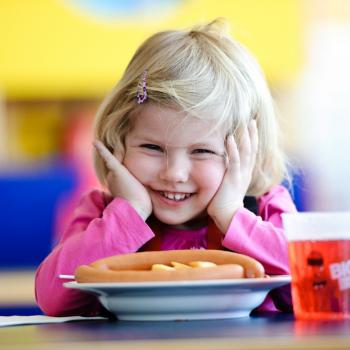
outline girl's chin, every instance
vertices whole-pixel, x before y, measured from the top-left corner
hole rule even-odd
[[[162,223],[168,225],[181,225],[185,224],[188,220],[189,219],[182,219],[178,218],[166,217],[163,215],[157,215],[157,213],[154,213],[154,216]]]
[[[172,217],[163,215],[159,215],[158,216],[156,212],[153,212],[154,216],[163,224],[173,226],[180,229],[197,229],[206,226],[208,222],[208,216],[205,214],[201,214],[194,217],[186,217],[182,218],[176,217]]]

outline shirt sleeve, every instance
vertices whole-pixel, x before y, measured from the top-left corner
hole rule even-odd
[[[93,191],[84,197],[75,212],[72,222],[58,244],[38,268],[36,273],[35,288],[36,299],[39,306],[48,316],[61,316],[76,315],[91,316],[104,313],[96,297],[74,290],[67,289],[63,285],[64,280],[58,279],[60,274],[74,274],[76,268],[81,265],[90,263],[96,260],[109,256],[135,252],[154,236],[153,232],[126,200],[119,198],[112,199],[107,204],[105,193],[98,191]]]
[[[285,274],[289,274],[287,240],[282,225],[281,213],[296,212],[296,209],[287,189],[281,186],[276,186],[269,192],[258,199],[259,215],[257,215],[244,208],[239,209],[234,216],[223,240],[223,246],[238,253],[244,254],[254,258],[262,263],[267,274],[276,275]]]
[[[259,215],[257,215],[244,208],[239,209],[234,216],[222,243],[224,247],[233,251],[250,256],[261,262],[263,265],[267,274],[272,275],[289,274],[288,251],[287,241],[282,224],[281,214],[295,212],[296,208],[287,190],[281,186],[276,186],[268,193],[258,199]],[[271,297],[274,304],[279,310],[290,312],[292,309],[292,304],[290,290],[290,285],[272,291],[266,301]],[[263,306],[260,310],[264,310]]]

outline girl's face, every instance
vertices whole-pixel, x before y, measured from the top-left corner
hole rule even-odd
[[[183,112],[179,112],[175,110],[156,106],[151,104],[142,107],[135,117],[133,128],[126,137],[125,148],[125,155],[123,163],[134,176],[145,186],[150,196],[153,207],[153,213],[157,219],[166,224],[173,225],[183,225],[194,219],[199,219],[206,216],[206,208],[220,186],[225,170],[224,154],[225,150],[225,130],[214,129],[212,122],[190,117]]]

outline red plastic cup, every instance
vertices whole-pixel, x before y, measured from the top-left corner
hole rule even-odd
[[[282,214],[284,228],[289,242],[288,247],[292,281],[292,293],[294,313],[297,319],[308,320],[329,320],[350,319],[350,212],[318,213],[304,213]]]

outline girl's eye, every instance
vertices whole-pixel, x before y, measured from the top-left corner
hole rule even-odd
[[[162,152],[163,151],[161,147],[157,145],[151,144],[143,144],[141,145],[140,146],[140,147],[145,148],[151,150],[158,151]]]
[[[196,149],[192,152],[195,154],[216,154],[215,152],[208,149]]]

